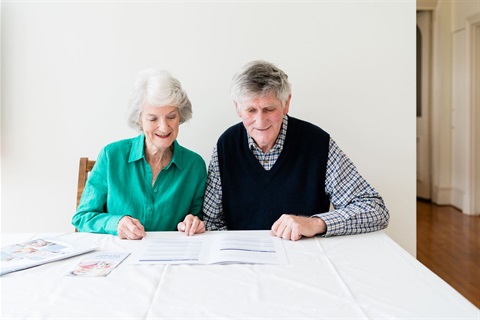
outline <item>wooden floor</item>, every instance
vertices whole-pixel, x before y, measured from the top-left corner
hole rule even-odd
[[[421,200],[417,202],[417,259],[444,280],[480,309],[480,216],[470,216],[462,214],[459,210],[449,206],[439,206]]]

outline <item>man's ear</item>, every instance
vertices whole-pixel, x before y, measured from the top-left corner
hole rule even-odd
[[[239,107],[236,101],[233,101],[237,115],[240,117],[241,117],[241,113],[240,112]]]
[[[291,94],[290,94],[285,103],[284,110],[283,114],[285,115],[288,114],[290,102],[291,100],[291,96],[292,98]]]

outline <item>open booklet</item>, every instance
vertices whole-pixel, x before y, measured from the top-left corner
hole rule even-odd
[[[7,246],[1,248],[0,257],[1,255],[0,275],[33,267],[55,261],[82,254],[96,249],[96,244],[73,243],[55,238],[38,238],[33,240]]]
[[[287,264],[288,262],[282,240],[264,233],[244,233],[227,232],[211,234],[207,233],[191,237],[187,237],[183,235],[175,237],[166,237],[161,233],[147,233],[147,236],[142,240],[145,244],[143,250],[135,255],[133,263],[138,264],[228,264],[237,263],[260,264]]]

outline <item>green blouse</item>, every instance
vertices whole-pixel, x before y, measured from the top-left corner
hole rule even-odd
[[[87,232],[117,234],[117,225],[120,219],[127,215],[139,220],[147,231],[177,231],[177,225],[188,214],[193,214],[202,218],[202,205],[207,174],[205,162],[201,156],[181,146],[175,140],[172,159],[169,165],[160,172],[152,187],[152,169],[145,159],[144,146],[145,136],[142,134],[134,138],[118,141],[110,144],[102,149],[90,174],[77,210],[72,219],[72,223],[80,232]]]

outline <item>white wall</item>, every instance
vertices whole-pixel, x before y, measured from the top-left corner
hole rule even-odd
[[[82,156],[95,157],[104,144],[136,134],[126,126],[125,109],[135,74],[146,67],[165,68],[181,80],[193,104],[194,118],[180,129],[179,142],[201,154],[208,163],[212,148],[220,133],[237,121],[229,95],[229,83],[232,76],[243,64],[254,59],[269,59],[287,72],[293,85],[291,115],[308,120],[326,129],[356,164],[367,179],[382,194],[391,213],[391,223],[386,232],[411,253],[415,254],[416,233],[415,180],[415,2],[407,1],[378,1],[334,2],[330,1],[280,2],[131,2],[2,2],[2,196],[1,211],[3,232],[66,231],[74,230],[69,221],[75,210],[78,159]]]

